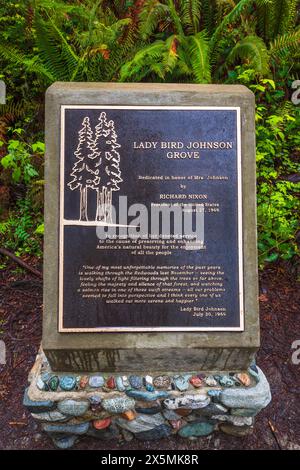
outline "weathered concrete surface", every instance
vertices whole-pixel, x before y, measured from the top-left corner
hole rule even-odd
[[[54,370],[77,371],[91,370],[104,371],[161,371],[201,369],[206,370],[219,369],[226,370],[247,368],[259,346],[259,327],[257,293],[256,213],[255,186],[256,182],[255,165],[254,95],[244,86],[165,84],[68,83],[56,83],[46,91],[46,154],[45,235],[43,348]],[[110,333],[58,333],[57,323],[58,305],[58,274],[59,184],[60,124],[60,106],[69,104],[88,105],[108,105],[213,106],[239,106],[241,110],[242,150],[243,219],[245,331],[241,332],[192,332]]]

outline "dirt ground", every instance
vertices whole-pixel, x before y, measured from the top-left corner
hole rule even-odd
[[[76,444],[75,449],[121,450],[132,449],[170,450],[223,449],[300,449],[300,416],[299,409],[300,377],[300,365],[292,364],[292,343],[296,340],[300,340],[300,291],[295,274],[289,265],[275,264],[265,269],[260,278],[261,348],[257,357],[257,363],[263,369],[270,383],[273,397],[271,404],[259,414],[256,420],[254,433],[241,439],[215,432],[212,436],[191,441],[178,437],[169,438],[158,442],[133,442],[120,444],[115,441],[101,441],[90,438],[83,438]],[[41,339],[42,297],[42,284],[41,280],[29,274],[16,269],[16,265],[12,264],[0,273],[0,338],[6,344],[7,361],[5,366],[0,365],[0,449],[53,449],[52,441],[40,429],[22,405],[23,392],[27,382],[27,375],[34,361]],[[34,260],[28,260],[34,265]]]

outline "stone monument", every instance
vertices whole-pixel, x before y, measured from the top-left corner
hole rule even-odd
[[[44,313],[42,346],[29,377],[30,386],[25,390],[24,403],[59,448],[70,447],[82,434],[104,439],[116,437],[123,439],[157,439],[178,433],[181,437],[201,437],[219,429],[229,434],[244,435],[252,430],[254,417],[271,399],[269,385],[263,373],[255,364],[255,353],[259,347],[259,321],[257,285],[254,96],[245,86],[169,84],[55,83],[46,93],[46,167],[44,288]]]

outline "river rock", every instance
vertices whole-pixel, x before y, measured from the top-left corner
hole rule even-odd
[[[99,429],[99,430],[92,427],[89,428],[86,435],[100,440],[108,441],[106,440],[117,439],[119,436],[119,432],[117,428],[112,423],[110,426],[104,429]]]
[[[143,386],[143,382],[142,377],[134,375],[131,375],[129,378],[129,382],[131,386],[135,389],[141,389]]]
[[[126,388],[123,382],[123,380],[121,376],[120,376],[116,378],[116,386],[118,390],[118,391],[122,392],[125,391]]]
[[[165,423],[165,421],[161,413],[158,413],[153,415],[138,415],[135,420],[129,421],[127,419],[119,418],[116,419],[116,423],[121,427],[135,434],[153,429],[155,427]]]
[[[210,417],[217,414],[218,415],[220,415],[227,414],[229,410],[220,404],[211,402],[209,405],[204,408],[199,409],[195,410],[195,413],[198,415],[203,416]]]
[[[23,406],[26,407],[29,412],[34,413],[40,413],[47,412],[51,411],[56,408],[56,404],[55,402],[50,400],[46,400],[34,401],[29,398],[28,393],[29,388],[28,386],[25,390],[23,400]]]
[[[42,373],[41,376],[42,380],[46,383],[50,380],[51,376],[51,374],[47,371],[46,371]]]
[[[92,388],[99,388],[105,385],[105,381],[103,376],[91,376],[89,379],[89,386]]]
[[[251,380],[248,374],[246,373],[239,373],[235,376],[240,382],[240,383],[246,387],[250,386],[251,382]]]
[[[243,425],[251,426],[253,423],[253,418],[251,417],[234,416],[230,415],[213,415],[212,418],[213,419],[220,421],[229,422],[229,423],[234,425],[235,426],[245,426]]]
[[[101,404],[102,400],[100,396],[96,395],[92,395],[88,397],[89,401],[91,405],[91,406],[95,407],[99,407]]]
[[[174,383],[178,390],[183,391],[184,391],[188,390],[189,386],[189,379],[191,378],[191,374],[188,374],[184,375],[175,375],[173,379]]]
[[[212,389],[213,390],[208,390],[207,393],[209,397],[211,397],[213,402],[218,402],[220,401],[220,397],[221,397],[222,390]]]
[[[228,423],[223,423],[219,425],[218,429],[219,429],[224,433],[233,436],[238,437],[242,437],[247,435],[253,432],[253,427],[251,426],[240,426],[238,427]]]
[[[73,435],[70,436],[62,436],[58,437],[54,436],[52,438],[53,443],[55,446],[56,447],[63,450],[63,449],[67,449],[72,447],[76,442],[78,438],[77,436]]]
[[[215,425],[211,423],[203,421],[195,421],[191,423],[190,423],[183,427],[177,432],[180,436],[185,438],[194,437],[206,436],[210,434],[214,431]]]
[[[169,421],[173,421],[177,420],[181,418],[182,417],[173,410],[171,409],[166,409],[162,411],[162,413],[165,419],[167,419]]]
[[[131,410],[128,410],[121,414],[122,417],[130,421],[136,418],[137,415],[135,411]]]
[[[94,428],[98,430],[107,428],[111,423],[111,418],[105,418],[107,419],[93,420],[92,424]]]
[[[203,383],[200,377],[196,376],[192,376],[189,380],[189,381],[193,387],[198,388],[202,387]]]
[[[105,418],[111,417],[111,414],[104,410],[101,410],[93,411],[89,408],[88,412],[81,416],[76,417],[72,418],[69,419],[68,424],[78,424],[89,421],[96,420],[107,419]]]
[[[249,408],[234,408],[232,409],[231,410],[231,415],[236,416],[251,417],[256,416],[259,411],[260,410]]]
[[[169,420],[169,422],[172,428],[176,430],[177,431],[186,424],[182,419],[179,419],[175,420]]]
[[[161,410],[161,405],[155,402],[154,406],[148,407],[147,407],[144,405],[138,405],[136,404],[135,408],[136,412],[146,414],[155,414],[160,412]]]
[[[88,384],[89,380],[89,377],[87,376],[81,376],[80,380],[79,381],[79,386],[81,389],[85,389]]]
[[[219,384],[218,383],[212,375],[211,375],[209,376],[208,376],[204,378],[204,382],[205,382],[207,386],[211,387],[215,387]]]
[[[169,388],[171,384],[171,379],[169,376],[165,375],[161,376],[158,376],[154,378],[153,382],[153,386],[160,389],[163,388]]]
[[[210,402],[210,398],[208,396],[200,394],[195,394],[193,395],[186,395],[179,397],[164,400],[164,404],[166,408],[171,409],[183,408],[194,409],[203,408],[207,406]]]
[[[53,376],[49,379],[48,383],[49,389],[52,391],[56,391],[58,389],[59,383],[59,377],[57,376]]]
[[[125,376],[122,376],[123,386],[124,384],[125,388],[129,387],[130,385],[129,381],[127,376],[123,375]]]
[[[249,368],[250,369],[258,375],[259,373],[258,367],[257,367],[255,362],[252,362]]]
[[[39,421],[52,422],[61,422],[66,421],[70,418],[69,417],[56,410],[53,411],[41,413],[31,413],[32,417],[37,420]]]
[[[146,375],[144,378],[144,382],[146,386],[148,384],[153,385],[153,377],[149,375]]]
[[[69,391],[74,389],[76,385],[76,378],[72,376],[64,376],[60,378],[60,380],[59,384],[61,389],[65,391]]]
[[[193,411],[190,409],[183,408],[180,408],[176,409],[176,414],[180,415],[178,416],[186,417],[190,415]]]
[[[244,387],[225,390],[223,390],[220,396],[220,400],[226,407],[231,408],[250,408],[259,410],[267,406],[271,400],[271,396],[270,387],[266,378],[262,371],[258,368],[258,373],[259,377],[256,386],[245,388]]]
[[[148,383],[146,385],[146,390],[149,392],[153,392],[155,390],[154,386]]]
[[[79,400],[67,399],[58,403],[57,407],[60,412],[66,415],[77,417],[77,416],[81,416],[85,414],[89,408],[90,404],[89,401],[85,400]]]
[[[134,390],[127,390],[126,393],[128,396],[134,398],[138,400],[151,401],[158,400],[156,399],[163,398],[167,398],[169,395],[169,393],[165,391],[156,391],[150,392],[146,391]]]
[[[105,399],[102,401],[102,405],[103,409],[111,413],[118,414],[119,414],[131,409],[134,409],[135,405],[135,401],[133,399],[125,397],[117,397],[115,398]]]
[[[107,380],[106,385],[109,389],[114,389],[116,386],[115,380],[113,376],[112,376]]]
[[[165,424],[160,424],[162,425],[157,426],[150,430],[142,432],[136,433],[135,436],[138,440],[144,440],[142,441],[151,440],[157,440],[168,437],[172,434],[172,429],[169,425]]]
[[[221,378],[219,380],[220,385],[224,387],[231,387],[235,385],[235,381],[228,375],[223,375],[225,376],[221,376]]]
[[[130,432],[124,429],[121,430],[121,431],[123,439],[127,442],[131,442],[134,438],[134,435]]]
[[[63,424],[42,424],[42,429],[47,433],[66,434],[70,434],[81,435],[86,434],[89,428],[89,424],[87,421],[86,423],[82,423],[73,425]]]
[[[48,390],[47,389],[47,384],[43,381],[41,376],[39,376],[36,381],[36,385],[39,390],[42,391]]]

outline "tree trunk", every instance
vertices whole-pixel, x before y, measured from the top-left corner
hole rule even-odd
[[[107,220],[108,223],[112,223],[112,190],[110,189],[107,190],[106,198],[107,204],[106,202]]]
[[[96,221],[100,221],[101,220],[100,215],[100,192],[98,188],[96,191],[96,214],[95,219]]]
[[[88,221],[87,208],[87,188],[85,187],[81,187],[80,190],[80,220],[83,221]]]
[[[104,186],[103,185],[101,192],[97,189],[97,201],[96,220],[108,223],[112,223],[112,191]]]

